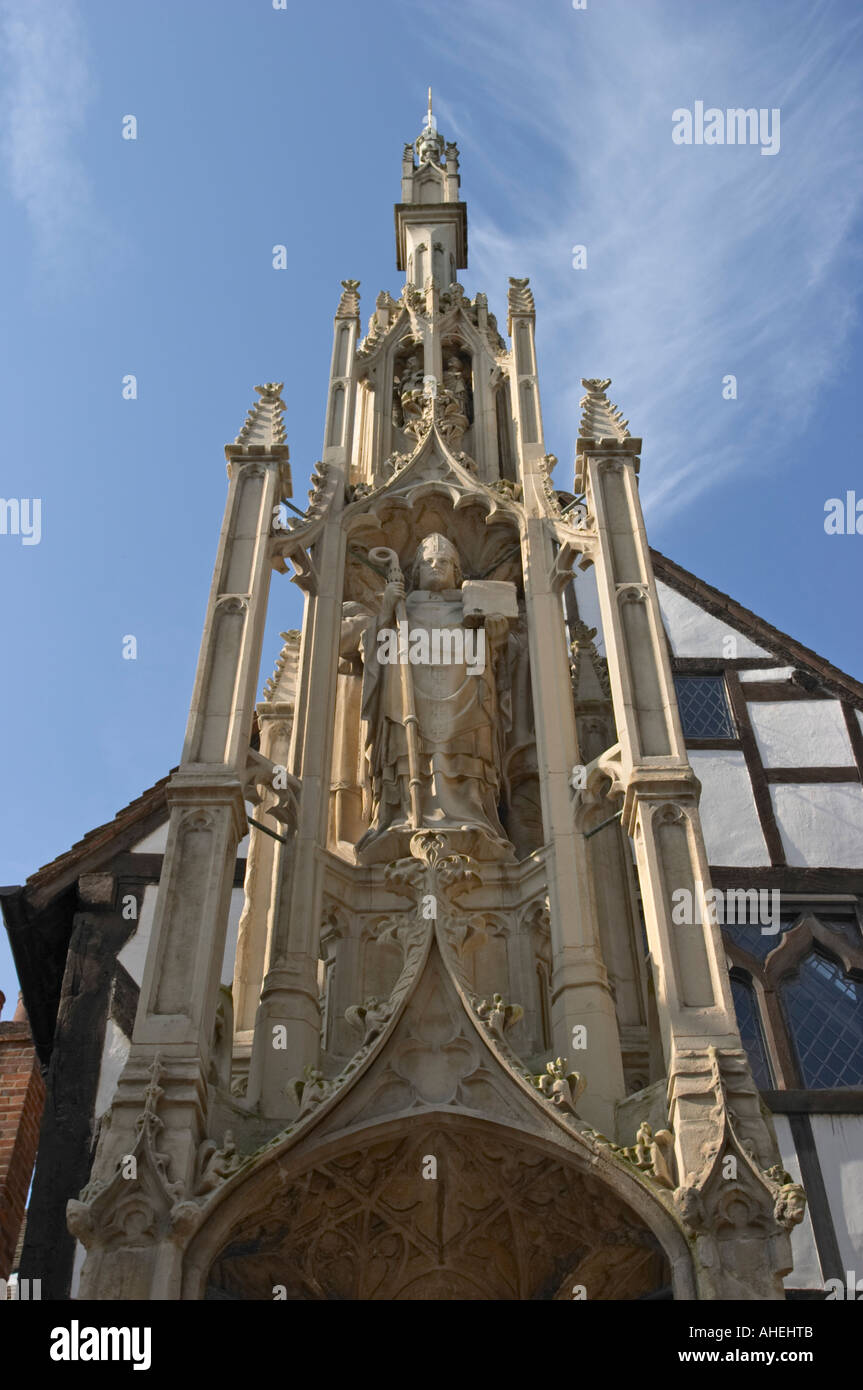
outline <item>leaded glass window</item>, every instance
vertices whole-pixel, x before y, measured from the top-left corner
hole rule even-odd
[[[782,993],[804,1084],[811,1088],[854,1086],[863,1085],[863,985],[849,976],[837,962],[812,950],[800,963],[799,971],[783,984]]]
[[[737,1019],[743,1045],[747,1053],[754,1081],[759,1090],[773,1089],[773,1081],[753,987],[750,981],[742,975],[732,974],[731,986]]]
[[[734,739],[736,735],[727,699],[723,677],[711,675],[675,676],[675,685],[684,736],[690,738],[717,739]]]
[[[780,919],[778,932],[774,932],[770,923],[767,931],[762,931],[762,926],[757,923],[724,925],[723,930],[727,936],[744,950],[760,961],[764,961],[769,954],[780,942],[783,935],[799,921],[799,913],[794,916]]]
[[[740,1030],[758,1087],[821,1089],[863,1085],[863,934],[860,929],[859,906],[837,902],[807,910],[803,902],[796,913],[782,911],[776,935],[763,935],[758,924],[725,923],[722,928]],[[763,1031],[762,1008],[768,1008],[771,1031]],[[773,1009],[771,999],[782,1005]]]

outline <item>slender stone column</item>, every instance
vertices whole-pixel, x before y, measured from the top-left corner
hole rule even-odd
[[[546,851],[553,963],[552,984],[553,1050],[588,1078],[588,1086],[579,1104],[579,1112],[600,1130],[614,1135],[614,1107],[625,1091],[615,1006],[601,950],[596,909],[584,836],[575,826],[570,779],[572,768],[579,760],[562,602],[552,583],[554,556],[551,533],[547,521],[546,462],[535,362],[533,298],[525,281],[511,281],[509,330],[514,344],[513,399],[526,515],[522,547],[536,733]],[[573,1048],[573,1038],[581,1040],[583,1027],[586,1047]]]
[[[251,729],[271,571],[270,540],[272,521],[285,487],[285,447],[240,443],[228,447],[230,485],[181,765],[167,788],[172,819],[132,1046],[195,1045],[206,1062],[215,1013],[237,844],[247,827],[244,799]]]
[[[84,1203],[70,1212],[77,1234],[95,1248],[85,1265],[81,1297],[176,1297],[180,1278],[174,1213],[193,1187],[198,1148],[206,1133],[207,1080],[237,845],[246,830],[245,796],[249,777],[249,744],[271,570],[271,527],[280,502],[290,488],[279,385],[257,388],[260,395],[234,445],[227,446],[229,488],[180,768],[167,787],[170,812],[168,839],[129,1058],[120,1079]],[[123,1286],[114,1292],[115,1252],[104,1259],[100,1239],[108,1231],[115,1245],[121,1230],[130,1230],[130,1245],[122,1245]],[[118,1163],[125,1154],[133,1159],[136,1176],[126,1183],[118,1177]]]
[[[589,381],[577,458],[576,486],[586,489],[590,517],[598,540],[594,561],[619,743],[619,778],[624,791],[623,828],[634,839],[669,1087],[670,1121],[675,1132],[681,1174],[694,1172],[703,1161],[703,1086],[693,1088],[682,1080],[692,1069],[693,1050],[704,1057],[710,1045],[745,1061],[738,1033],[719,927],[711,922],[704,896],[711,886],[698,806],[700,786],[688,761],[638,491],[638,456],[641,441],[631,438],[617,411],[605,398],[607,382]],[[695,920],[687,925],[672,922],[672,893],[688,890]],[[694,1071],[707,1075],[708,1068],[698,1063]]]
[[[290,768],[301,781],[297,829],[288,844],[275,846],[272,902],[268,927],[269,949],[267,968],[255,1028],[247,1098],[269,1116],[284,1117],[293,1110],[285,1085],[292,1076],[300,1076],[307,1065],[317,1065],[320,1055],[320,1014],[317,975],[324,870],[319,846],[326,845],[338,659],[341,628],[345,543],[341,517],[352,439],[356,375],[354,363],[359,321],[357,282],[347,280],[336,318],[324,462],[328,499],[322,525],[316,533],[312,553],[313,578],[307,591]],[[340,391],[344,396],[343,428],[333,431],[334,401]],[[287,1046],[273,1046],[276,1038]]]
[[[257,807],[256,818],[268,826],[272,834],[255,827],[251,829],[245,884],[246,897],[238,929],[237,955],[234,973],[234,1046],[250,1046],[260,997],[268,951],[268,923],[274,864],[278,842],[273,836],[285,836],[285,826],[268,814],[278,803],[278,793],[268,791]],[[260,732],[260,752],[277,767],[288,767],[291,729],[293,721],[293,703],[268,700],[257,705],[257,713]]]

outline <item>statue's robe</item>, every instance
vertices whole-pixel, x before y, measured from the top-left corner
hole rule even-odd
[[[471,668],[464,662],[408,665],[418,722],[422,825],[435,829],[477,829],[503,848],[509,845],[499,819],[501,718],[491,643],[485,642],[485,668]],[[362,716],[366,723],[366,753],[372,790],[373,823],[358,849],[365,848],[386,830],[410,829],[409,764],[400,664],[378,662],[378,634],[385,625],[373,620],[364,630],[361,646],[364,666]],[[434,592],[416,589],[405,598],[410,633],[425,629],[432,650],[432,629],[464,630],[461,590]]]

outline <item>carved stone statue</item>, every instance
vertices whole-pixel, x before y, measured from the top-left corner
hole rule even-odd
[[[389,1000],[382,1000],[372,995],[361,1005],[350,1005],[345,1012],[345,1016],[351,1027],[361,1034],[363,1046],[376,1038],[384,1029],[391,1013],[391,1006]]]
[[[466,623],[461,562],[456,548],[443,536],[435,533],[420,543],[411,569],[408,594],[400,583],[387,583],[378,617],[365,625],[358,644],[363,664],[362,716],[365,723],[365,752],[371,791],[372,825],[356,847],[362,862],[376,862],[406,853],[409,837],[418,827],[411,820],[409,754],[403,667],[407,665],[416,717],[422,827],[461,833],[457,848],[481,858],[512,859],[514,852],[499,819],[502,751],[507,722],[498,693],[497,669],[508,642],[510,623],[516,611],[514,585],[492,586],[495,590],[509,590],[510,616],[472,612]],[[398,633],[397,605],[405,604],[407,630]],[[398,654],[394,642],[409,639]]]
[[[397,399],[394,403],[393,422],[410,432],[412,427],[422,418],[424,404],[424,382],[422,365],[418,354],[413,353],[405,361],[399,378],[396,384]]]
[[[471,418],[470,397],[470,388],[464,365],[457,355],[448,356],[445,366],[443,381],[444,386],[452,396],[460,414],[469,422]]]

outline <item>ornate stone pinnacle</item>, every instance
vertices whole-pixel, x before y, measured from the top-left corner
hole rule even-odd
[[[285,444],[286,435],[282,418],[286,408],[281,396],[284,383],[275,383],[271,382],[254,388],[261,398],[253,405],[247,416],[242,429],[234,441],[236,445],[263,447],[269,447]]]
[[[266,701],[273,701],[278,694],[280,682],[290,661],[292,668],[292,673],[295,679],[299,653],[299,649],[301,634],[298,630],[290,630],[279,634],[285,642],[276,661],[272,676],[264,683],[263,692]]]
[[[509,278],[508,309],[510,324],[514,315],[525,315],[534,316],[535,312],[534,298],[529,286],[529,278]]]
[[[630,437],[628,421],[624,420],[620,411],[607,397],[606,392],[612,379],[581,379],[587,393],[580,402],[582,414],[579,430],[579,439],[615,439],[619,441]]]
[[[336,318],[353,318],[359,316],[360,302],[359,290],[360,280],[347,279],[340,282],[343,290],[336,313]]]
[[[533,294],[529,287],[529,277],[522,278],[510,277],[509,282],[508,300],[511,311],[517,313],[532,313],[535,309]]]

